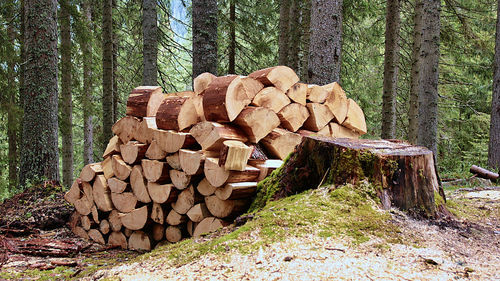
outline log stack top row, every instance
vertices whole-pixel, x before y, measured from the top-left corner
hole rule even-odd
[[[363,112],[356,102],[348,98],[337,82],[320,86],[301,83],[292,69],[284,66],[278,66],[257,71],[247,76],[232,75],[217,77],[209,73],[203,73],[193,80],[194,91],[164,94],[159,86],[142,86],[133,90],[128,99],[126,116],[113,125],[114,136],[110,141],[103,155],[103,161],[85,166],[80,175],[66,195],[66,200],[75,206],[76,211],[71,220],[71,229],[78,235],[95,241],[132,249],[148,249],[162,241],[175,242],[186,236],[196,236],[218,229],[245,211],[256,192],[257,182],[263,179],[282,164],[282,160],[301,142],[303,136],[316,134],[328,137],[357,138],[367,131]]]

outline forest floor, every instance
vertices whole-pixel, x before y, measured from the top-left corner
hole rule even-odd
[[[324,188],[297,195],[269,204],[244,225],[224,229],[215,234],[196,239],[186,239],[179,243],[162,245],[150,253],[143,254],[104,248],[78,240],[85,250],[73,257],[62,259],[75,264],[64,266],[60,259],[53,258],[53,264],[47,259],[13,253],[2,261],[0,279],[15,279],[46,280],[76,278],[87,280],[332,280],[448,280],[453,279],[500,280],[500,187],[462,181],[446,188],[447,207],[457,218],[434,221],[414,219],[397,210],[383,211],[376,208],[376,202],[350,186],[334,189]],[[72,236],[62,228],[40,232],[47,237]],[[40,264],[50,265],[44,269]]]

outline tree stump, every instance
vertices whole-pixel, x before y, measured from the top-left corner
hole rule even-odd
[[[258,194],[251,209],[259,208],[270,200],[274,200],[325,185],[355,184],[365,180],[369,181],[381,202],[382,207],[386,209],[392,206],[426,217],[437,217],[444,206],[440,206],[445,200],[443,188],[439,185],[432,152],[426,148],[411,145],[401,141],[375,140],[335,139],[316,137],[305,137],[281,168],[277,170],[269,177],[259,184]]]

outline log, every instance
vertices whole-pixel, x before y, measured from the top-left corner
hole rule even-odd
[[[125,162],[120,155],[113,155],[112,158],[112,165],[113,173],[118,179],[122,180],[126,180],[129,176],[132,170],[132,168],[128,165]]]
[[[307,100],[314,103],[323,103],[325,102],[327,98],[329,93],[327,89],[321,86],[315,85],[308,85],[307,92]]]
[[[216,191],[215,190],[215,195],[221,200],[247,199],[252,197],[256,194],[257,186],[257,182],[238,182],[236,183],[228,183],[222,187],[218,187]]]
[[[97,207],[94,205],[96,204],[94,204],[91,209],[91,214],[94,222],[96,223],[100,223],[99,214]]]
[[[328,124],[326,125],[315,134],[316,135],[318,136],[331,137],[332,133],[331,130],[331,126]]]
[[[93,198],[97,208],[102,211],[107,212],[111,211],[113,208],[113,204],[111,198],[111,192],[106,179],[103,175],[99,175],[95,178],[92,190]]]
[[[156,121],[156,117],[144,117],[137,127],[135,131],[134,132],[134,139],[142,143],[147,144],[151,143],[153,136],[154,130],[157,129]]]
[[[190,236],[193,236],[194,230],[196,227],[198,223],[192,222],[194,221],[189,220],[186,225],[187,231]]]
[[[243,213],[247,208],[249,204],[247,200],[223,200],[219,199],[216,195],[211,195],[213,196],[205,197],[205,202],[207,207],[211,214],[218,218],[222,218],[235,217],[238,215]]]
[[[163,240],[163,239],[165,235],[165,226],[162,224],[154,224],[152,228],[151,235],[154,241],[159,241]]]
[[[355,101],[351,99],[348,99],[348,108],[346,117],[342,125],[355,131],[362,135],[367,133],[367,130],[365,118],[363,111]]]
[[[194,138],[188,133],[179,132],[171,131],[167,131],[158,129],[154,131],[154,138],[158,143],[161,149],[168,153],[176,153],[179,149],[192,147],[196,142]]]
[[[157,140],[152,140],[145,154],[145,155],[148,159],[155,160],[160,160],[165,158],[167,154],[166,151],[163,150],[158,143]]]
[[[90,229],[88,232],[88,237],[89,235],[90,239],[97,243],[105,245],[105,241],[102,235],[99,230],[95,229]]]
[[[147,203],[151,202],[151,199],[147,189],[147,185],[148,183],[144,176],[143,175],[143,170],[141,165],[135,165],[132,169],[132,171],[130,177],[130,183],[132,190],[134,194],[140,202]]]
[[[118,211],[116,210],[112,210],[109,215],[108,218],[108,223],[109,221],[111,231],[116,232],[121,230],[122,226],[122,224],[120,216]]]
[[[118,211],[126,213],[132,211],[136,208],[137,204],[137,198],[132,192],[128,192],[118,193],[111,192],[111,199],[114,206]]]
[[[499,178],[500,177],[498,173],[495,173],[486,169],[480,167],[475,165],[472,165],[470,169],[470,172],[478,176],[478,177],[491,180],[492,182],[496,182]]]
[[[119,179],[115,177],[112,177],[107,180],[108,185],[111,191],[112,192],[116,193],[120,193],[124,192],[127,188],[128,187],[128,183]]]
[[[253,150],[249,160],[247,164],[253,166],[263,163],[267,160],[269,159],[265,152],[263,147],[259,144],[252,144]]]
[[[92,221],[90,220],[89,216],[81,216],[80,220],[82,228],[87,231],[89,231],[93,225]]]
[[[273,86],[279,89],[284,92],[287,92],[293,85],[299,81],[299,77],[296,74],[291,68],[284,66],[276,66],[256,71],[250,74],[249,77],[253,78],[260,82],[266,86]]]
[[[197,94],[193,91],[182,91],[180,92],[169,93],[165,95],[167,96],[184,97],[192,98],[196,96]]]
[[[82,190],[83,189],[82,185],[82,181],[80,178],[76,178],[69,190],[65,193],[64,198],[68,203],[73,204],[79,199],[81,198]]]
[[[126,144],[124,144],[120,145],[121,156],[126,163],[131,164],[139,163],[144,157],[148,149],[148,145],[143,143],[140,143],[136,141],[130,141]]]
[[[91,201],[89,199],[86,195],[83,195],[82,197],[74,202],[74,206],[77,212],[82,215],[87,215],[91,213],[92,207],[94,203]]]
[[[244,107],[250,104],[251,100],[247,95],[246,90],[239,76],[233,75],[227,75],[229,76],[218,77],[213,80],[203,93],[203,110],[206,120],[218,122],[232,122],[238,115],[242,111]]]
[[[191,180],[191,176],[187,175],[185,172],[176,170],[171,170],[169,171],[170,175],[169,174],[170,178],[173,184],[178,190],[182,190],[188,187],[189,184]]]
[[[226,168],[218,166],[219,160],[216,158],[206,158],[204,166],[204,173],[207,180],[212,186],[217,187],[222,186],[227,180],[230,174],[230,172],[225,169]]]
[[[246,107],[241,113],[235,121],[236,124],[240,126],[243,131],[245,132],[249,140],[253,143],[257,143],[274,129],[280,125],[280,121],[277,115],[271,110],[266,108],[260,107]]]
[[[173,204],[172,202],[172,207],[177,213],[182,214],[186,214],[192,207],[195,204],[202,200],[201,196],[195,193],[193,186],[190,186],[182,191],[178,196],[177,200]]]
[[[222,143],[227,140],[236,140],[246,142],[247,140],[246,136],[239,130],[233,126],[226,124],[220,124],[218,123],[205,121],[197,124],[191,128],[190,133],[193,136],[197,143],[199,143],[203,150],[219,151],[222,146]]]
[[[329,93],[327,98],[324,104],[328,107],[334,116],[338,124],[342,124],[347,116],[348,106],[348,100],[344,91],[337,82],[332,82],[334,83],[322,86],[327,89]]]
[[[306,106],[307,90],[308,89],[307,84],[301,83],[295,83],[286,93],[289,98],[294,102]]]
[[[178,153],[179,157],[179,160],[182,171],[184,171],[186,175],[192,175],[199,174],[202,168],[204,161],[205,158],[201,151],[195,151],[183,149],[180,149]]]
[[[268,160],[264,162],[266,163],[257,164],[256,166],[260,171],[259,176],[257,180],[257,182],[259,182],[263,180],[267,177],[275,170],[282,166],[283,162],[282,160],[276,160],[272,159],[274,160]]]
[[[185,97],[166,97],[163,101],[158,110],[156,117],[156,124],[158,129],[171,130],[181,131],[189,127],[198,122],[198,117],[193,99]]]
[[[360,134],[353,130],[333,122],[329,124],[331,136],[333,138],[345,138],[358,139]]]
[[[206,121],[203,108],[203,95],[197,95],[192,98],[198,119],[201,121]]]
[[[109,233],[110,231],[110,225],[108,221],[106,220],[102,220],[99,225],[99,229],[101,233],[105,235]]]
[[[173,243],[178,242],[182,239],[182,233],[180,228],[176,226],[168,226],[165,231],[165,234],[166,240]]]
[[[128,247],[127,239],[123,233],[118,231],[114,231],[109,235],[108,240],[108,245],[110,246],[114,246],[119,247],[122,249],[127,249]]]
[[[128,248],[129,250],[150,251],[151,249],[151,242],[150,238],[147,234],[142,231],[134,231],[130,236],[128,242]]]
[[[83,228],[79,226],[74,226],[76,227],[72,228],[72,232],[79,237],[84,239],[89,240],[90,238],[87,232]]]
[[[160,204],[173,202],[177,199],[178,193],[178,191],[174,188],[173,184],[163,184],[163,185],[156,183],[152,182],[148,182],[147,185],[147,190],[153,202]]]
[[[243,85],[246,94],[249,99],[252,100],[258,92],[260,92],[264,87],[264,85],[260,82],[250,77],[246,76],[239,76]]]
[[[126,228],[123,230],[123,234],[127,237],[129,238],[133,233],[135,231]]]
[[[305,137],[294,154],[284,165],[280,173],[275,175],[262,185],[256,198],[261,198],[270,186],[276,191],[267,195],[274,199],[282,198],[289,195],[301,193],[305,190],[321,185],[342,185],[348,183],[355,184],[365,180],[372,183],[373,191],[380,199],[383,208],[394,206],[404,210],[408,210],[430,217],[437,216],[438,209],[446,208],[441,204],[445,199],[443,190],[438,184],[437,175],[432,152],[425,148],[411,145],[400,141],[394,142],[383,140],[357,140],[341,138],[335,139],[330,139],[318,137]],[[257,199],[254,206],[266,204]],[[436,200],[436,196],[441,196],[441,200]]]
[[[200,95],[209,85],[215,78],[218,78],[216,76],[210,73],[206,72],[204,72],[193,79],[193,88],[196,95]]]
[[[231,171],[229,176],[226,181],[226,183],[246,182],[255,181],[256,181],[260,173],[260,170],[252,166],[248,165],[247,165],[244,171]]]
[[[101,174],[103,173],[103,169],[100,162],[96,163],[93,163],[85,165],[82,169],[80,173],[80,179],[83,181],[89,182],[93,180],[96,174]]]
[[[282,91],[274,87],[266,87],[261,90],[253,99],[251,104],[256,106],[269,108],[277,114],[283,107],[287,106],[291,102],[287,95]]]
[[[173,208],[168,214],[168,215],[166,218],[166,223],[170,225],[176,226],[181,224],[187,221],[187,217],[186,215],[177,213]]]
[[[72,229],[78,225],[80,225],[82,215],[81,215],[76,211],[74,211],[71,215],[67,223],[68,227],[71,229]]]
[[[204,218],[212,216],[205,203],[199,203],[195,205],[187,212],[187,218],[188,216],[190,220],[194,222],[201,222]]]
[[[282,109],[278,114],[282,127],[292,132],[296,132],[305,122],[309,118],[310,114],[306,106],[304,106],[298,103],[291,103]]]
[[[230,170],[243,171],[247,165],[248,160],[252,154],[253,148],[246,146],[243,142],[237,141],[229,140],[224,142],[220,152],[219,161],[219,166],[223,166],[226,170]]]
[[[118,136],[122,142],[122,143],[126,143],[131,140],[133,139],[136,134],[136,131],[140,123],[140,120],[134,117],[130,116],[125,116],[119,120],[112,126],[112,130],[114,134]]]
[[[317,132],[326,126],[334,117],[333,113],[330,111],[326,105],[317,103],[308,103],[307,106],[310,116],[305,122],[303,128],[313,131]]]
[[[163,224],[165,220],[165,215],[166,215],[161,204],[157,203],[153,203],[151,211],[150,217],[155,223],[159,224]]]
[[[217,231],[218,229],[223,228],[226,224],[221,220],[217,218],[213,217],[209,217],[204,219],[199,223],[198,223],[194,229],[192,236],[195,237],[200,237],[201,235]]]
[[[103,154],[103,158],[106,158],[111,155],[120,153],[120,146],[122,143],[121,139],[116,135],[112,137],[108,143],[106,148]]]
[[[142,159],[144,160],[141,161],[143,176],[150,182],[160,182],[158,183],[164,182],[169,179],[168,163],[155,160]]]
[[[148,217],[148,206],[146,205],[144,206],[127,213],[119,213],[119,216],[121,220],[123,226],[131,230],[137,230],[142,229],[145,225],[147,221]]]
[[[206,178],[203,178],[197,186],[197,191],[202,195],[204,196],[208,196],[213,195],[217,187],[215,187],[212,185],[210,183]]]
[[[182,168],[180,162],[179,153],[178,152],[171,154],[167,156],[166,157],[166,161],[169,166],[173,169],[178,170],[182,170]]]
[[[165,96],[162,93],[162,88],[158,86],[141,86],[132,90],[127,101],[126,114],[137,117],[155,117],[160,105]]]
[[[302,136],[299,135],[280,128],[277,128],[274,130],[264,138],[262,139],[261,143],[272,156],[283,160],[287,157],[302,140]]]
[[[103,169],[103,175],[104,175],[106,179],[108,179],[114,176],[114,173],[112,165],[112,156],[109,157],[104,159],[101,163],[101,165]]]

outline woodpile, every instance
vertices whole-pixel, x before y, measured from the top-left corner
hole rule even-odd
[[[338,83],[321,86],[299,83],[299,78],[289,67],[278,66],[257,71],[247,76],[231,75],[220,77],[205,73],[193,79],[194,92],[163,94],[161,87],[139,87],[133,90],[127,103],[127,115],[118,121],[112,128],[115,135],[110,141],[103,155],[103,161],[85,166],[64,198],[76,208],[71,224],[74,233],[84,238],[126,249],[149,250],[161,241],[177,242],[184,237],[202,235],[227,225],[235,218],[246,211],[257,190],[257,182],[263,179],[279,166],[301,141],[303,136],[317,135],[336,138],[356,138],[367,132],[363,112],[354,100],[348,98]]]

